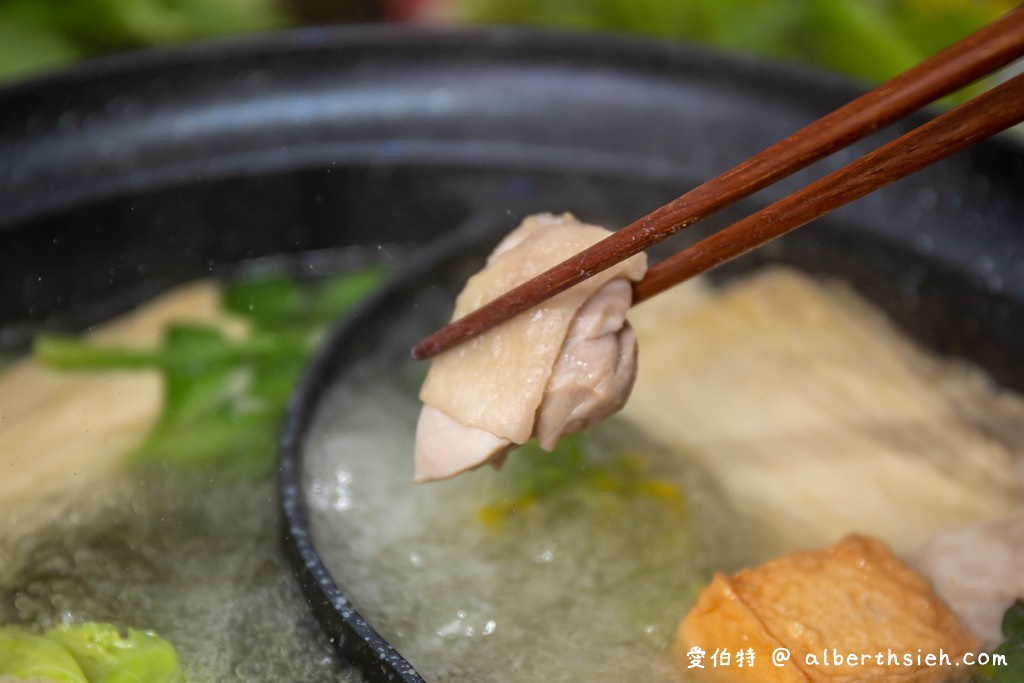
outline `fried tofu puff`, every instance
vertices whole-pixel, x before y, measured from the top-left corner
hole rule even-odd
[[[582,431],[622,408],[632,388],[636,371],[636,338],[625,317],[632,300],[631,282],[640,279],[646,270],[646,257],[641,253],[602,272],[539,305],[435,358],[419,395],[424,404],[417,427],[414,480],[422,482],[448,478],[486,463],[500,465],[508,451],[535,436],[544,449],[551,450],[563,434]],[[528,217],[495,248],[482,271],[471,277],[457,300],[453,321],[608,236],[609,230],[579,222],[570,215],[541,214]]]
[[[956,667],[964,653],[978,652],[979,642],[931,589],[927,581],[901,560],[882,541],[866,536],[852,535],[831,547],[789,554],[731,576],[716,574],[679,627],[675,648],[680,665],[692,679],[771,683],[821,682],[928,683],[941,680],[964,667]],[[730,653],[730,666],[713,666],[708,659],[717,648]],[[705,651],[704,669],[691,668],[694,647]],[[736,652],[754,651],[754,660],[737,667]],[[786,661],[773,661],[773,654],[783,648],[788,654]],[[934,664],[925,659],[930,653],[936,657]]]

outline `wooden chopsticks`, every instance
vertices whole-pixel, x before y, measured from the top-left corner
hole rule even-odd
[[[413,348],[413,358],[426,359],[439,354],[678,232],[713,213],[890,124],[917,109],[1003,67],[1024,54],[1024,5],[916,66],[616,232],[605,239],[430,335]],[[1024,120],[1024,73],[917,128],[860,159],[655,265],[634,288],[634,304],[794,229],[826,213]]]
[[[820,216],[1016,124],[1024,120],[1024,74],[1021,74],[887,144],[873,152],[666,259],[649,269],[645,277],[634,286],[634,303],[644,300],[676,284],[747,252]]]

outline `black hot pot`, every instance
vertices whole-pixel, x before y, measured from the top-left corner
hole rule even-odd
[[[245,259],[356,244],[404,243],[425,246],[409,268],[363,308],[355,323],[336,328],[304,376],[285,426],[280,474],[284,545],[313,610],[345,656],[374,680],[420,680],[419,676],[353,609],[321,563],[309,535],[299,480],[301,445],[314,406],[335,375],[373,346],[359,341],[382,333],[390,311],[420,285],[473,258],[517,217],[539,210],[567,210],[607,226],[623,225],[858,95],[858,87],[833,76],[670,44],[506,29],[459,31],[357,27],[303,30],[269,37],[102,60],[0,91],[0,324],[6,344],[18,346],[37,328],[76,329],[120,311],[175,283]],[[914,334],[941,352],[969,357],[1007,386],[1024,389],[1020,342],[1024,321],[1024,149],[1009,137],[978,146],[881,191],[730,266],[738,270],[770,259],[845,278]],[[778,197],[921,121],[919,117],[855,146],[736,206],[673,241],[671,249]]]

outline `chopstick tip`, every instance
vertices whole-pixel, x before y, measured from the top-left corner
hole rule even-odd
[[[411,355],[413,359],[418,361],[427,360],[432,356],[426,344],[427,340],[423,340],[411,349]]]
[[[428,360],[443,352],[452,345],[452,341],[450,337],[451,325],[447,325],[426,337],[416,344],[411,350],[412,359],[419,361]]]

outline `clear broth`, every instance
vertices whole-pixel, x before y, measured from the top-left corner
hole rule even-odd
[[[311,616],[280,549],[277,503],[272,482],[211,483],[195,477],[156,471],[123,478],[104,491],[102,501],[79,501],[47,530],[31,538],[31,547],[0,546],[3,571],[0,580],[0,623],[45,628],[62,622],[107,621],[125,628],[153,629],[174,645],[189,681],[315,682],[354,682],[362,679],[338,661],[332,647]]]
[[[727,571],[766,559],[771,544],[757,523],[734,514],[709,478],[686,458],[640,436],[624,420],[614,418],[584,437],[590,473],[535,498],[508,486],[531,472],[514,452],[501,473],[486,467],[448,481],[425,485],[412,484],[412,453],[421,367],[386,352],[343,379],[321,404],[306,441],[304,475],[314,541],[329,570],[358,610],[428,681],[678,681],[681,673],[671,654],[675,628],[715,569]],[[625,489],[614,485],[624,460],[638,485]]]

